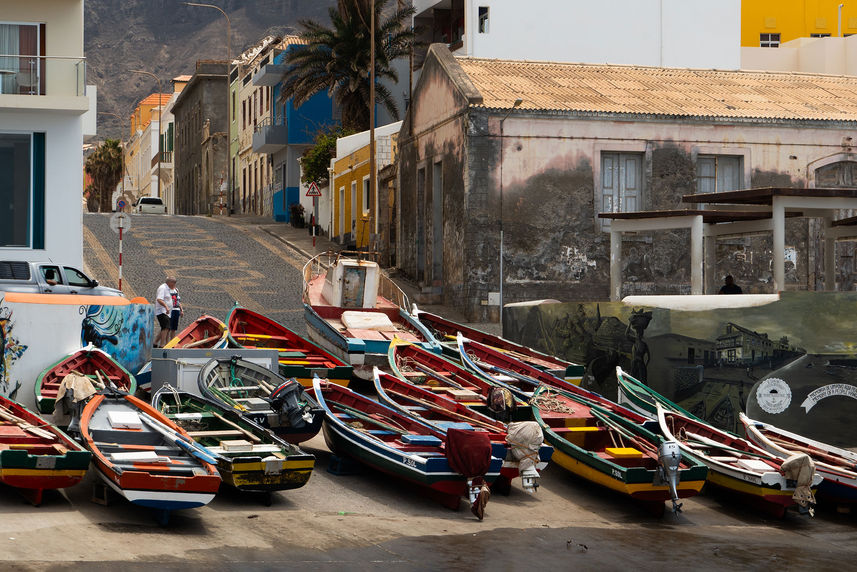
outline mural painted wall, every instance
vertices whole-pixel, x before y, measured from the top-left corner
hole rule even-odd
[[[738,431],[738,412],[745,411],[752,417],[810,436],[847,446],[857,446],[857,382],[857,334],[853,327],[853,316],[857,314],[857,293],[786,292],[762,298],[774,301],[750,307],[730,308],[721,305],[734,302],[730,296],[701,296],[695,310],[677,310],[652,302],[659,297],[645,297],[646,305],[603,302],[551,303],[532,306],[508,306],[504,312],[506,338],[587,366],[582,386],[617,399],[616,365],[691,412],[723,428]]]
[[[152,305],[140,297],[131,301],[117,297],[105,297],[0,293],[0,393],[16,400],[28,407],[35,408],[34,388],[35,380],[43,370],[79,348],[92,344],[109,354],[131,373],[136,373],[150,360],[154,317]]]

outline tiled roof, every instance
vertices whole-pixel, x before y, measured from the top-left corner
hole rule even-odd
[[[776,72],[699,70],[630,66],[575,64],[497,60],[457,57],[457,61],[482,96],[481,106],[489,108],[511,108],[517,98],[523,99],[520,109],[598,113],[644,114],[665,116],[800,120],[834,120],[857,121],[857,77]]]
[[[150,95],[146,97],[141,101],[139,105],[147,105],[158,106],[159,102],[158,98],[160,94],[160,105],[166,105],[169,101],[172,94],[170,93],[163,93],[159,94],[155,93]]]

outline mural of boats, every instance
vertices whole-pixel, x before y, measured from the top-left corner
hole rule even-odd
[[[287,378],[295,378],[306,387],[310,387],[312,378],[316,376],[347,386],[352,377],[352,367],[322,348],[275,321],[261,314],[237,305],[230,311],[227,321],[229,343],[236,347],[276,349],[279,353],[280,373]]]
[[[783,516],[787,508],[798,505],[810,511],[814,505],[814,497],[811,488],[817,487],[823,478],[814,469],[806,472],[806,478],[799,482],[795,478],[789,479],[783,474],[788,469],[802,467],[785,467],[783,458],[774,455],[746,440],[719,429],[709,424],[692,419],[675,412],[670,412],[657,405],[658,418],[662,433],[669,440],[677,442],[684,453],[698,457],[709,467],[708,483],[740,495],[774,516]],[[811,466],[812,462],[808,455],[803,455],[803,461]]]
[[[279,437],[295,445],[313,437],[320,431],[324,416],[323,411],[315,401],[295,379],[286,379],[274,371],[237,357],[226,359],[212,359],[201,368],[198,377],[198,386],[202,395],[209,399],[221,402],[241,412],[241,414],[273,432]]]
[[[739,413],[739,419],[745,429],[747,439],[775,455],[787,458],[797,453],[807,453],[813,460],[817,471],[825,480],[819,485],[818,494],[822,499],[838,504],[857,504],[857,453],[814,440],[776,427],[766,423],[753,420],[743,413]]]
[[[539,473],[547,466],[553,452],[553,448],[544,443],[541,429],[532,421],[514,422],[508,425],[433,391],[427,386],[415,385],[392,375],[382,372],[376,368],[374,378],[375,387],[379,400],[406,415],[417,417],[443,431],[449,428],[467,429],[488,432],[492,446],[492,455],[504,460],[500,476],[493,487],[508,491],[512,480],[521,475],[524,489],[534,493],[538,486]]]
[[[620,416],[616,415],[577,395],[551,386],[540,385],[532,399],[533,416],[543,429],[547,441],[554,447],[553,462],[578,476],[647,504],[656,512],[664,512],[664,501],[672,501],[674,512],[682,507],[677,500],[698,494],[704,485],[708,470],[694,455],[682,455],[677,445]]]
[[[135,377],[105,352],[90,345],[74,352],[48,367],[37,377],[34,388],[38,410],[42,413],[49,414],[54,412],[58,392],[63,379],[71,373],[79,373],[91,379],[96,386],[110,387],[133,394],[137,388],[137,382]]]
[[[380,471],[418,486],[424,492],[449,508],[458,509],[462,497],[468,498],[473,512],[481,520],[484,514],[484,505],[490,495],[487,487],[498,477],[503,460],[491,456],[491,443],[486,433],[451,429],[446,434],[427,424],[343,387],[320,380],[314,380],[314,394],[325,411],[324,435],[328,446],[335,455],[348,457]]]
[[[20,404],[0,395],[0,481],[15,488],[33,504],[38,506],[42,503],[43,491],[70,487],[82,480],[89,467],[91,454],[63,432]]]
[[[315,461],[314,456],[279,438],[271,432],[241,414],[238,410],[208,399],[164,385],[152,395],[152,406],[185,430],[197,442],[217,458],[217,467],[223,482],[241,491],[267,493],[266,504],[271,504],[270,492],[299,488],[308,483]]]
[[[221,320],[209,315],[202,315],[182,330],[163,347],[166,348],[183,348],[187,349],[198,348],[202,349],[219,348],[223,348],[227,347],[228,342],[226,325]]]
[[[78,424],[83,445],[93,454],[93,462],[102,480],[114,491],[134,504],[159,510],[159,521],[166,525],[171,511],[204,506],[213,499],[222,481],[215,466],[216,458],[194,442],[190,436],[168,418],[148,404],[130,395],[109,389],[92,397],[83,410]]]
[[[657,419],[657,405],[659,404],[669,411],[677,412],[687,417],[699,421],[703,421],[655,391],[640,381],[634,378],[617,365],[616,370],[616,377],[618,385],[618,403],[648,418]]]
[[[386,362],[389,343],[395,338],[421,344],[440,354],[442,348],[425,326],[409,314],[409,301],[404,292],[383,273],[376,262],[346,258],[340,254],[328,252],[319,255],[308,261],[303,270],[303,303],[310,338],[356,367],[356,374],[371,380],[371,366],[383,367]]]

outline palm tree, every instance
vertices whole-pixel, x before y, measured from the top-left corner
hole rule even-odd
[[[119,141],[114,139],[107,139],[98,149],[87,157],[85,164],[85,172],[92,177],[92,182],[87,206],[97,206],[98,210],[105,212],[112,210],[111,197],[122,176],[122,158],[123,152]]]
[[[346,130],[361,131],[369,128],[370,85],[369,80],[371,39],[368,14],[371,10],[369,0],[340,0],[339,9],[329,8],[331,28],[307,19],[299,23],[302,29],[299,35],[307,44],[289,52],[286,59],[289,66],[283,85],[284,98],[291,98],[296,108],[318,92],[325,90],[334,97],[341,110],[343,126]],[[381,17],[389,0],[376,0],[375,5],[375,94],[376,102],[382,104],[394,118],[399,119],[399,111],[389,89],[377,81],[384,78],[397,82],[398,75],[391,65],[395,59],[408,56],[415,43],[415,34],[408,23],[415,10],[411,7],[399,7],[381,22]]]

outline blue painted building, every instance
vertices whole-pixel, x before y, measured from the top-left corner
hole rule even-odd
[[[294,42],[286,44],[285,50],[277,54],[271,62],[252,79],[255,85],[273,86],[271,113],[253,135],[253,148],[255,152],[268,154],[273,175],[272,211],[274,220],[281,222],[290,222],[289,205],[301,202],[300,166],[298,161],[306,149],[311,147],[318,132],[332,125],[338,125],[340,121],[339,111],[331,97],[325,91],[319,92],[298,108],[293,107],[291,99],[282,101],[282,82],[286,68],[285,59],[290,50],[301,49],[300,40],[295,37]],[[308,208],[305,218],[307,223],[311,214]],[[327,197],[319,197],[319,202],[325,201]]]

